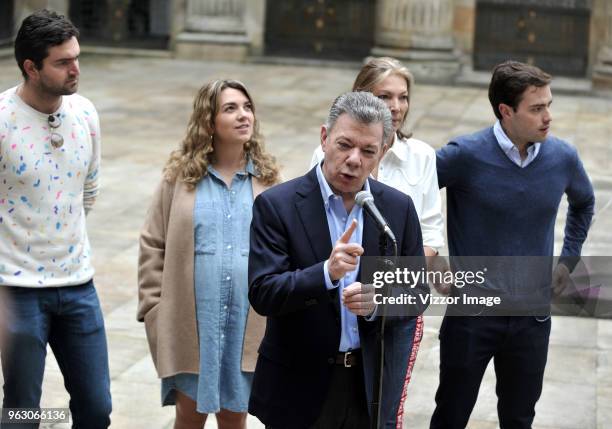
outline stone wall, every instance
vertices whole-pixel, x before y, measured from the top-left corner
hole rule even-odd
[[[15,12],[14,18],[15,32],[19,27],[23,19],[35,11],[40,9],[47,8],[67,16],[69,7],[69,0],[14,0],[15,7],[14,14]]]
[[[391,56],[402,60],[411,70],[417,79],[425,81],[451,82],[459,72],[459,63],[455,51],[455,44],[453,36],[453,21],[454,9],[453,0],[378,0],[375,39],[376,46],[372,49],[372,54],[376,56]]]
[[[473,54],[476,10],[476,0],[454,0],[454,12],[452,30],[456,48],[458,48],[462,54],[469,56]]]
[[[471,67],[474,48],[474,38],[477,0],[377,0],[375,45],[371,51],[372,55],[392,55],[407,63],[417,76],[423,76],[426,80],[441,81],[452,81],[460,71],[460,65]],[[170,28],[164,22],[164,28],[157,29],[153,21],[153,32],[170,33],[170,50],[180,57],[216,60],[244,61],[250,55],[263,55],[264,45],[266,0],[151,0],[155,2],[169,2]],[[612,0],[592,0],[592,13],[590,34],[588,75],[598,82],[612,81]],[[23,18],[33,11],[46,7],[67,15],[69,10],[69,0],[12,0],[15,4],[15,29],[19,26]]]
[[[592,77],[594,85],[601,88],[612,89],[612,0],[595,0],[594,11],[591,34],[592,48],[590,51],[590,58],[595,58],[593,69]]]
[[[171,43],[178,57],[238,61],[244,61],[248,54],[260,54],[263,50],[263,40],[265,28],[264,18],[265,14],[265,0],[175,0],[173,9],[174,14]]]

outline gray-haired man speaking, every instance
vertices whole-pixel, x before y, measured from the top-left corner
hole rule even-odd
[[[397,237],[399,256],[423,255],[420,226],[412,201],[405,194],[368,178],[392,130],[390,113],[384,103],[368,92],[342,94],[333,102],[326,124],[320,129],[324,160],[305,175],[270,189],[259,196],[254,202],[249,261],[249,298],[254,310],[267,317],[267,330],[260,347],[248,409],[270,428],[369,428],[368,401],[373,396],[371,386],[374,370],[375,340],[379,319],[371,316],[374,310],[373,297],[360,283],[360,256],[378,256],[378,233],[375,225],[355,202],[355,195],[362,190],[370,191],[378,207]],[[401,338],[405,319],[396,319],[387,328],[389,366],[385,370],[385,380],[400,380],[399,384],[385,381],[381,414],[384,427],[393,427],[399,406],[408,356],[394,356],[393,341]]]

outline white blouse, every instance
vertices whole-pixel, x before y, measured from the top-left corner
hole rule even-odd
[[[378,180],[385,184],[403,192],[412,198],[421,226],[424,246],[438,249],[444,246],[444,224],[441,211],[441,199],[437,179],[435,150],[424,142],[413,138],[405,139],[399,139],[396,134],[394,143],[381,160],[378,171]],[[311,167],[323,160],[324,154],[320,145],[315,150],[311,162]]]

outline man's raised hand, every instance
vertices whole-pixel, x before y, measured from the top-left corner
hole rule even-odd
[[[364,251],[361,245],[354,243],[350,243],[349,241],[358,224],[357,220],[354,219],[348,228],[336,242],[328,260],[328,269],[329,275],[332,281],[336,281],[345,276],[347,272],[353,271],[357,269],[358,260],[358,256],[362,255]]]

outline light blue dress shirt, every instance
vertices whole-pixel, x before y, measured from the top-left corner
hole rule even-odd
[[[332,247],[350,225],[355,218],[358,224],[350,239],[350,243],[362,244],[363,228],[363,209],[355,203],[350,213],[347,213],[341,196],[334,194],[322,173],[321,164],[318,164],[316,172],[324,204],[331,240]],[[340,302],[341,324],[341,338],[339,351],[343,352],[360,348],[360,341],[357,320],[357,316],[349,311],[341,302],[342,292],[345,288],[356,281],[359,269],[359,258],[356,270],[349,272],[334,285],[331,280],[328,269],[328,260],[324,265],[324,272],[327,290],[338,288],[338,298]],[[369,191],[369,184],[366,179],[364,190]]]
[[[503,129],[499,120],[497,120],[493,128],[493,131],[498,143],[503,151],[510,160],[518,166],[522,168],[526,167],[535,159],[539,152],[541,143],[536,141],[527,148],[527,156],[525,160],[522,160],[518,149],[508,137]]]

